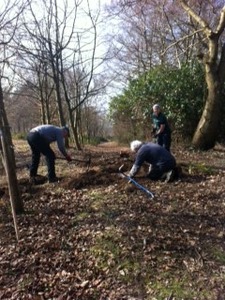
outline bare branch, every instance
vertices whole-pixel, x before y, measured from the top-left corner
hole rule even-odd
[[[217,28],[216,33],[219,37],[220,36],[224,30],[225,26],[225,5],[221,11],[219,23]]]
[[[210,28],[208,23],[202,18],[189,6],[188,6],[184,0],[180,0],[178,1],[182,4],[181,5],[186,12],[200,25],[208,37],[209,38],[211,38],[213,34],[212,29]]]

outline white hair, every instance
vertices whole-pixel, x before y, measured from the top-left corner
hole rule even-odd
[[[144,143],[138,140],[135,140],[131,142],[130,145],[131,151],[135,152],[138,151],[138,150],[142,145]]]
[[[158,109],[160,109],[160,105],[159,104],[155,104],[154,106],[153,104],[153,110]]]

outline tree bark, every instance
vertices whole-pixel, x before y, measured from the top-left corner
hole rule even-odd
[[[12,208],[15,212],[17,214],[23,213],[24,211],[23,203],[21,199],[17,180],[16,169],[15,157],[14,154],[12,141],[9,124],[8,123],[7,117],[4,106],[3,97],[2,87],[0,81],[0,120],[1,140],[1,144],[2,148],[1,152],[2,158],[6,173],[7,176],[9,192],[12,203],[11,204]]]
[[[195,147],[203,150],[207,150],[212,148],[215,146],[220,128],[220,123],[222,118],[223,108],[222,110],[223,98],[224,72],[219,71],[225,68],[225,62],[223,56],[224,49],[222,49],[220,62],[218,64],[216,61],[218,49],[218,38],[215,34],[210,38],[209,45],[209,59],[204,62],[205,66],[205,75],[208,91],[204,109],[200,120],[194,135],[192,142]]]
[[[215,146],[220,128],[220,123],[222,116],[222,109],[223,97],[222,90],[225,80],[225,70],[224,72],[225,64],[224,54],[225,50],[223,45],[220,53],[219,40],[225,28],[225,5],[221,11],[221,12],[217,27],[214,32],[205,20],[195,13],[193,9],[187,5],[186,1],[180,0],[180,2],[185,11],[198,23],[202,29],[202,31],[206,37],[207,48],[207,52],[203,54],[203,62],[205,69],[205,76],[208,92],[203,111],[192,141],[193,144],[197,149],[208,150]]]

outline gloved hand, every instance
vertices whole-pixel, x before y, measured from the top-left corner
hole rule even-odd
[[[67,155],[66,158],[67,161],[70,162],[72,161],[72,159],[70,155]]]
[[[131,178],[128,182],[130,185],[132,182],[132,180],[130,180],[134,177],[132,175],[128,174],[126,175]]]
[[[157,128],[155,127],[153,127],[151,133],[151,134],[155,134],[157,130]]]

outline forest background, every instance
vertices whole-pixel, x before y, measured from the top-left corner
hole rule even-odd
[[[12,134],[23,136],[32,127],[42,123],[56,124],[62,126],[68,124],[71,129],[71,141],[77,149],[81,151],[83,143],[98,142],[112,137],[125,144],[134,138],[148,140],[151,129],[150,117],[152,105],[157,102],[161,104],[172,126],[173,135],[185,139],[189,139],[195,148],[206,150],[213,148],[218,140],[224,138],[224,102],[225,56],[224,30],[225,26],[225,7],[222,0],[195,1],[112,1],[102,6],[100,0],[94,10],[89,1],[77,0],[70,2],[66,1],[59,4],[57,0],[43,1],[38,4],[34,1],[17,0],[12,2],[3,1],[1,5],[0,31],[1,60],[0,103],[1,157],[9,178],[9,186],[13,187],[12,198],[19,198],[18,194],[12,138]],[[16,211],[23,210],[21,204]],[[115,93],[110,98],[109,92]]]
[[[39,7],[31,1],[2,2],[1,7],[1,81],[2,95],[9,125],[13,134],[23,134],[39,123],[67,124],[71,127],[73,142],[77,148],[81,149],[83,143],[113,136],[123,143],[133,138],[149,139],[151,128],[150,118],[152,105],[156,102],[160,103],[169,119],[174,133],[182,138],[188,138],[195,147],[207,150],[213,147],[218,139],[224,138],[223,116],[224,112],[224,27],[225,22],[223,1],[110,1],[106,3],[96,2],[94,6],[87,1],[77,1],[60,4],[56,1],[40,2]]]
[[[17,0],[0,2],[0,152],[1,156],[0,171],[6,170],[1,178],[0,195],[1,243],[0,299],[47,298],[94,299],[224,299],[224,194],[224,109],[225,45],[224,41],[225,13],[224,1],[208,0],[164,0],[156,1],[112,0],[107,2],[93,1],[76,0],[72,2],[52,0],[44,1]],[[168,185],[158,181],[156,185],[142,176],[137,180],[156,195],[153,201],[119,177],[118,171],[122,161],[127,171],[134,159],[125,152],[131,139],[150,140],[151,124],[150,118],[152,105],[158,102],[168,117],[173,131],[173,152],[178,162],[182,162],[183,176],[179,182]],[[91,157],[91,168],[76,164],[67,165],[64,160],[57,160],[57,172],[63,179],[54,187],[43,182],[36,186],[30,185],[27,170],[23,169],[30,154],[25,138],[27,131],[32,127],[42,123],[50,123],[61,126],[68,124],[72,132],[68,145],[76,159],[85,160]],[[180,147],[185,140],[190,147]],[[12,206],[12,216],[9,208],[9,198]],[[120,143],[116,148],[113,139]],[[7,184],[2,184],[6,176]],[[45,172],[41,163],[40,170]]]

